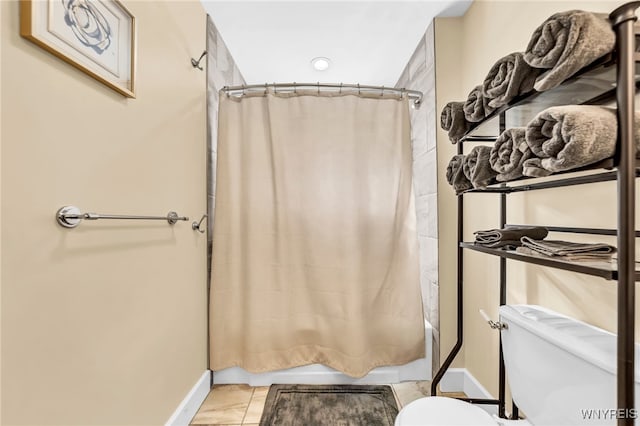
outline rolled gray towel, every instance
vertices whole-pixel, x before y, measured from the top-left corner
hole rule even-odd
[[[467,190],[473,188],[472,183],[468,180],[463,171],[464,155],[455,155],[450,161],[447,167],[446,174],[446,178],[448,183],[452,185],[457,194]]]
[[[524,235],[521,239],[522,246],[542,255],[565,258],[567,260],[574,260],[587,257],[595,259],[600,258],[609,259],[616,250],[614,246],[602,243],[582,243],[553,240],[546,240],[542,241],[530,238]]]
[[[459,141],[469,129],[471,125],[466,119],[463,109],[463,102],[450,102],[446,104],[441,113],[441,128],[448,132],[449,139],[454,144],[459,142]]]
[[[477,122],[483,120],[485,117],[490,115],[495,109],[489,105],[488,100],[482,93],[482,85],[478,85],[470,92],[466,101],[463,107],[465,118],[471,122]]]
[[[491,248],[501,248],[503,247],[511,249],[521,245],[521,237],[528,237],[540,240],[544,239],[548,234],[548,230],[543,227],[530,226],[526,227],[517,227],[513,226],[502,229],[495,229],[478,231],[474,232],[476,244]]]
[[[539,169],[548,170],[547,174],[574,169],[594,163],[613,156],[615,152],[617,137],[617,118],[615,109],[596,106],[576,105],[568,105],[548,108],[536,115],[526,128],[526,142],[535,156],[540,159],[528,159],[523,166],[523,173],[528,176],[539,176],[545,173]],[[635,139],[636,147],[640,147],[640,112],[635,113]]]
[[[502,182],[513,180],[523,176],[523,163],[533,155],[525,139],[525,127],[508,128],[500,134],[491,150],[489,162],[491,166],[498,174],[495,179]]]
[[[607,53],[613,50],[615,43],[615,35],[605,14],[599,14],[578,10],[570,10],[552,15],[535,30],[524,53],[524,60],[530,65],[537,68],[549,69],[537,78],[534,87],[537,91],[545,91],[557,86],[580,69]]]
[[[523,162],[523,166],[522,173],[524,176],[537,178],[538,177],[544,177],[548,176],[552,174],[552,172],[543,168],[541,163],[541,159],[536,157],[527,159]]]
[[[489,146],[480,145],[473,148],[469,154],[464,158],[463,167],[464,173],[468,180],[472,183],[474,188],[484,189],[489,184],[492,182],[497,174],[491,167],[489,160],[491,149]]]
[[[501,58],[494,64],[485,78],[482,88],[483,95],[487,98],[489,106],[495,109],[507,104],[514,98],[519,95],[529,92],[533,89],[536,77],[540,74],[541,70],[530,66],[523,58],[522,52],[515,52]]]

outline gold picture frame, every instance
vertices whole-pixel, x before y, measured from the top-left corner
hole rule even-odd
[[[20,21],[20,34],[42,48],[86,73],[97,80],[126,97],[135,98],[134,84],[136,53],[136,26],[135,17],[117,0],[21,0]]]

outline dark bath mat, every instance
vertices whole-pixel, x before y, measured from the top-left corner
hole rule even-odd
[[[349,385],[272,385],[268,392],[263,413],[260,422],[260,426],[393,426],[398,410],[391,386]]]

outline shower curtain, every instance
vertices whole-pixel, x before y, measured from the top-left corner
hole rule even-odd
[[[378,366],[403,364],[425,356],[424,325],[418,274],[417,242],[412,184],[408,100],[395,97],[299,92],[295,94],[272,93],[236,98],[220,94],[215,210],[210,301],[210,357],[212,371],[237,366],[254,373],[320,363],[357,378]]]

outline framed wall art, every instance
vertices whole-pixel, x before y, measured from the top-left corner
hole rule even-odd
[[[136,42],[135,17],[117,0],[21,0],[21,35],[63,60],[67,62],[123,95],[131,98],[135,98],[134,85]]]

